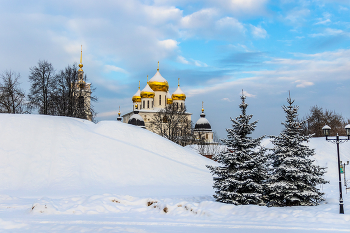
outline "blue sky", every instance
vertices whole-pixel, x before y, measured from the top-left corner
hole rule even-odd
[[[278,134],[282,128],[280,123],[285,120],[281,106],[286,103],[289,90],[296,105],[300,106],[299,117],[304,117],[312,106],[316,105],[340,113],[346,118],[350,118],[349,100],[350,68],[350,1],[341,0],[279,1],[257,0],[195,0],[87,1],[1,1],[0,27],[2,32],[0,36],[0,72],[11,70],[20,73],[22,85],[25,90],[29,89],[28,76],[30,67],[37,65],[38,60],[46,60],[52,63],[57,71],[74,62],[79,62],[80,45],[83,45],[83,68],[89,80],[96,88],[95,94],[100,100],[94,104],[98,114],[97,120],[116,120],[119,105],[123,114],[132,110],[131,96],[137,91],[139,79],[142,88],[146,85],[146,75],[153,77],[160,61],[160,72],[170,85],[170,92],[175,91],[179,77],[182,89],[187,95],[186,104],[194,122],[199,118],[202,100],[208,118],[219,137],[226,137],[225,128],[230,127],[230,119],[239,115],[240,94],[243,88],[248,98],[248,112],[254,115],[252,120],[259,120],[254,136]]]

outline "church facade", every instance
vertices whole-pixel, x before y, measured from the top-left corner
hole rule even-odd
[[[166,108],[169,104],[174,104],[176,108],[183,109],[185,106],[186,96],[180,87],[180,82],[174,93],[170,95],[169,90],[169,85],[166,79],[159,73],[159,61],[158,64],[158,68],[156,73],[149,81],[147,75],[147,82],[145,87],[141,90],[139,81],[139,88],[132,98],[132,107],[133,111],[123,115],[123,122],[139,126],[155,133],[159,133],[153,127],[152,121],[154,120],[154,116],[161,110]],[[206,143],[213,143],[213,133],[209,121],[205,117],[203,106],[202,107],[202,113],[199,120],[195,123],[194,135]],[[185,114],[189,122],[191,122],[191,113],[186,112]],[[118,120],[121,120],[119,116]]]
[[[133,105],[132,108],[134,110],[122,116],[124,123],[129,123],[130,119],[133,119],[133,115],[138,114],[143,119],[145,128],[153,132],[157,133],[155,129],[153,128],[151,123],[154,115],[162,109],[165,109],[167,105],[174,104],[180,109],[183,109],[185,105],[186,95],[181,89],[179,84],[175,92],[170,96],[169,89],[169,85],[166,79],[162,77],[159,71],[159,61],[158,64],[158,68],[156,73],[149,81],[148,79],[146,85],[141,91],[139,82],[139,88],[132,98]],[[190,122],[192,113],[186,113],[187,118]]]

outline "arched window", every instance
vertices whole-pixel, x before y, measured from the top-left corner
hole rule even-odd
[[[147,102],[147,108],[149,108],[149,99]]]
[[[159,95],[159,105],[161,105],[161,95]]]
[[[145,101],[143,101],[143,108],[145,108]]]
[[[183,103],[181,103],[181,109],[183,109]]]
[[[208,134],[206,134],[206,139],[208,139]]]
[[[163,119],[163,123],[167,123],[168,121],[166,116],[164,116]]]

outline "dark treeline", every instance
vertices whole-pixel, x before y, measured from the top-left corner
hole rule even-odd
[[[46,61],[39,61],[38,65],[30,68],[29,81],[31,85],[27,99],[24,91],[20,87],[19,79],[20,75],[10,71],[6,71],[1,75],[0,86],[0,112],[5,113],[11,113],[15,114],[28,113],[37,110],[39,114],[47,115],[64,116],[94,120],[95,113],[91,102],[98,99],[91,95],[94,90],[90,84],[86,83],[86,77],[80,77],[77,64],[69,65],[64,69],[56,72],[52,64]]]
[[[335,136],[338,132],[339,135],[345,136],[346,134],[345,126],[350,123],[350,120],[345,120],[342,115],[337,113],[334,111],[324,110],[316,105],[316,106],[311,107],[310,112],[304,119],[304,121],[302,125],[304,135],[313,134],[314,134],[314,137],[320,137],[324,136],[322,131],[322,127],[326,125],[330,126],[332,128],[331,132],[331,136]]]

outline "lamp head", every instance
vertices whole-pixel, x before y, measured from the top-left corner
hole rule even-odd
[[[350,136],[350,124],[349,124],[345,126],[347,136]]]
[[[330,127],[327,125],[326,125],[322,128],[324,135],[325,136],[327,136],[325,137],[329,136],[331,128],[332,127]]]

